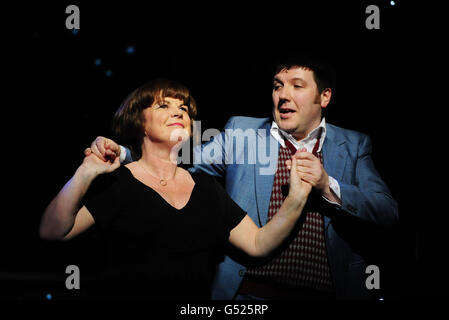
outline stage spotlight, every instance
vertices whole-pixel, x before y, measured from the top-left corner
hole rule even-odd
[[[112,75],[112,70],[109,69],[105,71],[106,78],[107,77],[111,77]]]
[[[127,54],[134,54],[135,50],[135,47],[133,46],[128,46],[126,50]]]
[[[47,295],[46,293],[46,298],[47,300],[51,300],[52,298],[52,296],[49,292]]]
[[[98,58],[99,59],[95,59],[94,63],[96,66],[100,66],[102,64],[102,60]]]
[[[395,1],[390,1],[390,5],[393,6],[395,5]]]

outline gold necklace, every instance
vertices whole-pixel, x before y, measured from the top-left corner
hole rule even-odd
[[[165,186],[166,186],[168,181],[174,178],[176,174],[177,167],[176,165],[175,171],[172,177],[168,179],[163,179],[155,176],[146,168],[139,162],[138,162],[141,167],[151,176],[159,180],[160,185]]]

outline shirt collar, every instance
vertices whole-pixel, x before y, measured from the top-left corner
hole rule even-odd
[[[280,129],[275,121],[272,122],[272,126],[270,130],[271,135],[281,144],[281,146],[285,148],[285,144],[284,139],[288,139],[297,149],[304,147],[310,152],[311,152],[309,145],[313,147],[315,143],[317,138],[321,138],[320,139],[319,147],[317,151],[320,152],[322,148],[325,139],[326,133],[326,124],[324,116],[318,127],[317,127],[310,132],[307,137],[298,142],[292,135]]]

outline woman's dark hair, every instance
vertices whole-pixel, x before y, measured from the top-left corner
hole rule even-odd
[[[196,103],[189,90],[183,85],[174,81],[166,79],[157,79],[149,82],[138,88],[128,95],[114,115],[112,129],[116,138],[119,143],[128,147],[131,151],[133,159],[138,159],[142,156],[142,152],[141,148],[145,134],[144,127],[144,117],[143,112],[146,108],[150,107],[155,103],[161,102],[167,97],[175,98],[183,101],[184,105],[188,106],[188,114],[193,121],[197,113],[197,108]]]

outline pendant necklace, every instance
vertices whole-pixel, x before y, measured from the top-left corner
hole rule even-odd
[[[149,174],[150,174],[150,176],[154,177],[154,178],[159,180],[160,185],[165,186],[166,186],[168,181],[174,178],[176,174],[177,166],[175,169],[174,173],[172,177],[167,179],[164,179],[157,177],[154,175],[146,168],[139,162],[138,162],[141,167]]]

